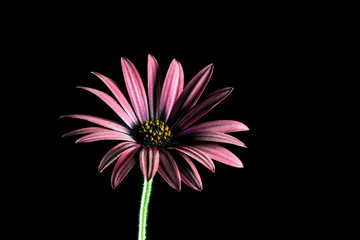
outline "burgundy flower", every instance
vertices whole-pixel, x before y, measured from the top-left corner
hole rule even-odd
[[[247,126],[237,121],[229,120],[218,120],[192,125],[228,96],[234,88],[224,88],[216,91],[199,101],[200,97],[208,83],[213,71],[213,64],[208,65],[193,77],[184,89],[184,74],[181,64],[174,58],[163,82],[158,64],[154,56],[148,55],[148,82],[146,91],[138,72],[133,64],[127,58],[120,58],[125,81],[127,92],[123,91],[113,80],[99,73],[93,72],[109,89],[116,99],[101,91],[86,87],[78,87],[94,94],[102,100],[123,120],[119,122],[93,116],[76,114],[63,116],[85,120],[100,125],[96,127],[87,127],[72,131],[63,136],[83,134],[75,143],[80,143],[104,140],[116,140],[120,142],[109,150],[102,159],[99,165],[99,171],[101,172],[112,163],[117,160],[112,173],[111,182],[113,189],[117,186],[138,161],[145,179],[149,181],[158,172],[170,186],[180,191],[182,181],[190,187],[197,190],[202,190],[202,181],[193,161],[197,161],[212,171],[216,170],[213,160],[238,168],[244,167],[237,156],[216,142],[236,145],[242,147],[246,147],[244,143],[227,133],[249,130]]]

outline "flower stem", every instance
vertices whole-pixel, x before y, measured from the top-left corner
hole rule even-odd
[[[152,179],[148,181],[144,178],[143,188],[141,201],[139,217],[139,225],[138,240],[145,240],[146,238],[146,227],[148,208],[151,192],[152,187],[152,183],[153,179]]]

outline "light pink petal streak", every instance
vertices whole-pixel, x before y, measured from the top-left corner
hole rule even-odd
[[[139,147],[141,146],[137,144],[132,142],[122,142],[116,145],[108,151],[102,159],[98,167],[98,170],[100,173],[114,161],[126,150],[130,148],[135,146]]]
[[[178,120],[178,121],[173,128],[179,131],[185,129],[198,120],[223,100],[232,92],[233,88],[224,88],[218,90],[207,96],[205,100],[202,101],[202,102],[195,106],[185,114],[185,116]]]
[[[156,173],[158,169],[159,163],[159,152],[157,148],[153,147],[144,147],[140,150],[139,155],[139,159],[140,167],[144,176],[146,179],[148,181],[153,178]]]
[[[105,140],[118,140],[134,142],[136,141],[130,136],[126,134],[119,132],[111,130],[103,130],[97,132],[86,135],[80,138],[75,142],[78,143],[82,143],[98,141]]]
[[[198,144],[194,144],[193,146],[199,149],[212,159],[231,166],[239,168],[243,168],[243,165],[239,158],[227,149],[217,144],[213,143],[200,143]]]
[[[136,159],[135,156],[139,149],[139,148],[140,147],[136,146],[128,149],[124,151],[117,161],[113,170],[111,178],[111,184],[113,188],[116,188],[136,163]]]
[[[189,134],[200,132],[213,132],[228,133],[242,131],[246,131],[250,129],[247,126],[240,122],[232,120],[215,120],[217,121],[212,121],[206,122],[196,125],[193,126],[187,129],[180,133],[180,135],[184,135]]]
[[[169,185],[179,191],[181,190],[181,179],[179,170],[175,161],[172,156],[168,151],[164,149],[160,149],[159,151],[160,155],[160,159],[159,166],[158,170],[160,174]]]
[[[183,90],[184,84],[184,75],[182,67],[180,63],[180,62],[175,59],[174,59],[170,65],[170,66],[167,73],[162,90],[160,101],[160,109],[159,107],[160,115],[160,119],[164,119],[165,123],[168,118],[175,103],[175,102]]]
[[[136,123],[132,121],[129,116],[119,104],[111,97],[107,94],[98,90],[86,87],[82,87],[80,86],[76,88],[78,88],[86,90],[92,93],[98,97],[108,105],[131,129],[134,125]]]
[[[101,74],[96,72],[91,72],[95,75],[106,85],[113,94],[122,107],[128,115],[133,122],[137,124],[138,122],[138,120],[131,106],[121,90],[117,84],[111,79]]]
[[[121,60],[121,64],[126,85],[132,105],[137,116],[140,122],[144,122],[149,119],[148,107],[148,103],[146,94],[143,83],[137,70],[133,64],[126,58],[122,57]]]
[[[211,77],[213,70],[213,64],[210,64],[194,76],[192,80],[188,83],[183,91],[175,103],[170,115],[169,119],[169,123],[173,122],[176,119],[184,112],[185,112],[196,104],[201,95],[206,87]]]
[[[206,167],[213,172],[215,172],[215,166],[212,160],[202,151],[198,149],[191,146],[180,146],[172,148],[174,149],[181,153],[183,153],[196,160],[202,164]]]
[[[158,119],[158,116],[156,116],[156,110],[158,109],[160,101],[162,82],[161,72],[159,66],[158,62],[156,60],[153,56],[149,54],[148,57],[148,94],[149,102],[150,118],[153,119]]]
[[[246,145],[242,142],[236,138],[230,135],[224,133],[212,132],[200,132],[192,134],[191,135],[191,139],[194,141],[204,141],[217,142],[231,144],[242,147],[245,147],[246,149]]]
[[[75,135],[88,134],[101,131],[106,130],[107,130],[107,129],[99,127],[86,127],[88,128],[83,128],[75,130],[74,130],[63,135],[62,137],[72,136]]]
[[[128,134],[130,134],[130,129],[125,126],[117,122],[103,118],[89,115],[77,114],[72,114],[70,115],[66,115],[59,117],[61,118],[65,117],[70,118],[74,118],[83,120],[91,122],[110,129],[120,132]]]
[[[197,170],[193,162],[184,154],[180,152],[179,153],[185,161],[179,161],[178,164],[177,163],[180,173],[181,179],[185,184],[194,189],[198,191],[201,191],[203,187],[200,175]]]

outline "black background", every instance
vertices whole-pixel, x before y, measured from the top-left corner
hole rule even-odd
[[[23,109],[30,110],[26,127],[29,132],[26,146],[27,158],[18,162],[20,171],[16,171],[11,181],[17,184],[16,192],[23,197],[16,199],[16,206],[21,210],[12,221],[25,223],[27,232],[45,236],[78,237],[100,236],[104,239],[137,239],[138,214],[143,178],[138,164],[133,169],[115,190],[110,187],[111,166],[101,174],[96,171],[100,159],[115,143],[108,141],[74,145],[75,138],[62,139],[61,135],[74,129],[92,125],[84,121],[71,119],[58,119],[62,115],[77,113],[117,119],[116,115],[100,100],[75,86],[87,86],[108,92],[105,86],[90,72],[95,71],[106,75],[125,87],[120,64],[120,57],[125,56],[135,64],[142,78],[146,81],[147,55],[152,54],[158,61],[164,77],[171,61],[175,58],[181,62],[184,70],[186,84],[199,70],[211,63],[215,64],[213,75],[204,95],[223,87],[234,87],[234,91],[220,104],[199,121],[230,119],[242,122],[249,127],[251,131],[232,134],[247,144],[248,148],[244,149],[227,145],[244,163],[244,169],[238,169],[215,162],[217,172],[213,173],[196,163],[204,185],[203,192],[194,191],[182,183],[181,193],[174,190],[157,174],[154,180],[149,212],[148,239],[239,239],[248,234],[253,238],[262,236],[287,237],[300,234],[315,227],[313,222],[299,223],[299,219],[307,215],[309,196],[303,194],[302,174],[294,163],[302,153],[291,151],[295,143],[287,137],[299,131],[291,121],[296,117],[291,110],[296,107],[296,103],[291,103],[289,96],[295,93],[301,73],[293,70],[300,60],[295,57],[306,48],[301,42],[305,41],[293,29],[298,27],[296,22],[287,22],[288,16],[269,11],[266,7],[245,7],[238,11],[229,6],[224,9],[186,9],[161,15],[157,12],[138,13],[124,7],[118,12],[103,12],[92,5],[90,10],[66,8],[49,11],[39,17],[33,16],[31,23],[23,22],[20,36],[26,38],[16,45],[23,51],[17,55],[25,64],[23,72],[29,74],[20,82],[26,99]]]

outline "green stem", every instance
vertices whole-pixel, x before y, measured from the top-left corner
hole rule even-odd
[[[152,183],[153,179],[152,179],[148,181],[144,178],[143,188],[141,201],[139,217],[139,225],[138,240],[145,240],[146,238],[146,227],[148,208],[151,192],[152,187]]]

